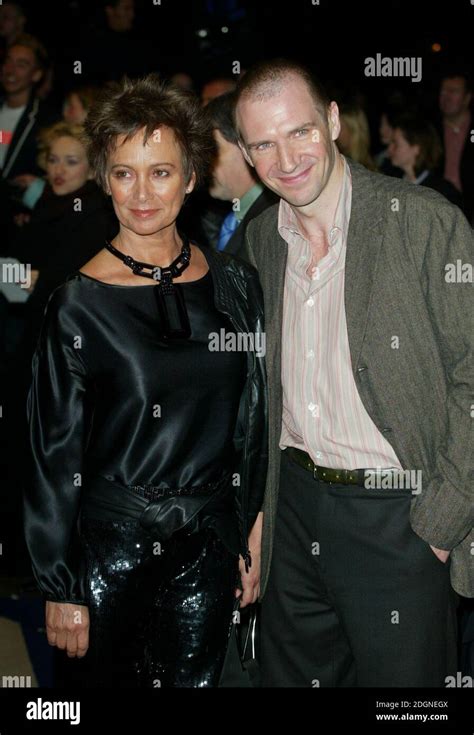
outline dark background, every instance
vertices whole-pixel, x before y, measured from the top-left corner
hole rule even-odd
[[[198,84],[217,74],[232,75],[232,62],[238,60],[244,68],[259,58],[281,55],[294,57],[311,65],[323,81],[345,90],[360,89],[370,99],[384,93],[393,83],[404,91],[420,97],[422,104],[436,92],[441,67],[456,60],[471,67],[474,23],[474,7],[469,0],[455,0],[437,4],[427,0],[321,0],[314,6],[310,0],[161,0],[161,5],[154,5],[152,0],[136,0],[135,36],[149,42],[145,69],[163,72],[189,71]],[[31,29],[44,41],[58,65],[58,81],[65,87],[79,80],[69,74],[68,53],[74,48],[79,59],[87,47],[87,27],[100,25],[100,2],[89,0],[50,2],[23,2],[29,12]],[[418,85],[407,79],[367,79],[364,75],[364,59],[378,53],[390,56],[421,56],[423,60],[423,79]],[[438,53],[432,51],[433,42],[442,46]],[[207,32],[206,37],[198,36],[199,29]],[[220,31],[223,26],[228,28],[227,34]]]

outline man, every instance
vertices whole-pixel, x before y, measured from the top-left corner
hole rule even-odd
[[[31,35],[23,34],[9,48],[0,72],[0,79],[3,89],[3,94],[0,98],[0,199],[2,204],[0,218],[1,229],[7,227],[20,200],[22,193],[34,178],[44,173],[37,163],[38,153],[37,135],[40,129],[53,123],[59,116],[37,97],[36,91],[47,66],[47,54],[41,43]]]
[[[461,211],[432,190],[370,172],[339,154],[335,145],[340,129],[338,107],[303,67],[283,59],[260,63],[246,73],[237,90],[236,121],[244,154],[263,182],[282,199],[249,224],[246,237],[246,256],[258,269],[264,294],[269,395],[269,470],[265,498],[261,564],[262,642],[263,686],[445,686],[445,677],[456,670],[455,591],[474,597],[472,454],[472,322],[471,283],[451,282],[455,263],[469,264],[472,256],[472,231]]]
[[[46,51],[40,42],[32,36],[25,34],[18,38],[8,50],[5,61],[1,68],[0,79],[3,89],[3,94],[0,100],[0,165],[2,178],[11,179],[21,174],[43,174],[37,163],[38,150],[36,138],[40,127],[51,123],[56,118],[35,95],[35,90],[42,78],[47,64],[47,56]]]
[[[232,210],[225,218],[220,229],[217,245],[217,250],[223,250],[238,256],[244,244],[245,229],[249,221],[257,216],[268,207],[277,202],[278,198],[258,181],[244,157],[238,144],[239,140],[233,122],[234,94],[230,92],[217,97],[210,101],[206,107],[206,113],[212,125],[217,149],[217,155],[212,172],[212,181],[209,192],[213,198],[233,203]]]
[[[441,116],[440,134],[444,144],[444,159],[440,173],[446,179],[452,183],[463,195],[465,206],[466,215],[472,224],[474,213],[474,144],[471,139],[472,135],[473,122],[470,107],[472,99],[472,89],[469,77],[466,72],[454,70],[446,73],[442,80],[439,98],[439,105]]]
[[[26,16],[24,10],[19,3],[7,1],[0,5],[0,41],[1,47],[0,56],[3,60],[5,50],[14,43],[21,34],[23,34],[26,22]]]
[[[236,82],[233,78],[219,77],[208,80],[203,86],[201,92],[201,101],[203,106],[205,106],[212,100],[226,93],[234,90],[236,86]]]

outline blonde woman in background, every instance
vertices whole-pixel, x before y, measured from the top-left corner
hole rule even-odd
[[[370,135],[367,117],[363,109],[358,104],[341,105],[340,114],[341,130],[337,142],[337,146],[342,154],[361,164],[370,170],[375,171],[376,167],[370,152]]]

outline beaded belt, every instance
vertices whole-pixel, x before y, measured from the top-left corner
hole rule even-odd
[[[214,494],[216,490],[223,482],[227,480],[229,476],[226,476],[217,481],[212,481],[201,485],[193,486],[190,485],[177,488],[162,487],[151,485],[138,485],[126,486],[130,490],[149,500],[154,500],[165,497],[186,496],[184,497],[199,496],[208,496]]]

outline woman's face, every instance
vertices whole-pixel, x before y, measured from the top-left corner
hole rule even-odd
[[[87,116],[87,112],[77,94],[72,93],[66,98],[63,109],[63,119],[69,124],[83,124]]]
[[[173,132],[169,127],[163,126],[154,131],[144,146],[144,129],[141,130],[128,140],[124,140],[125,136],[119,136],[115,150],[110,154],[107,164],[106,176],[116,215],[122,227],[139,235],[153,235],[174,223],[180,211],[186,194],[194,189],[195,175],[187,183],[183,163],[182,152]]]
[[[65,195],[73,192],[81,188],[92,175],[87,158],[85,147],[76,139],[68,136],[64,136],[56,139],[52,144],[49,151],[46,162],[46,167],[47,179],[56,195]]]
[[[420,149],[418,145],[412,145],[408,142],[399,128],[395,128],[393,132],[392,139],[388,147],[388,155],[392,164],[406,171],[414,167]]]

